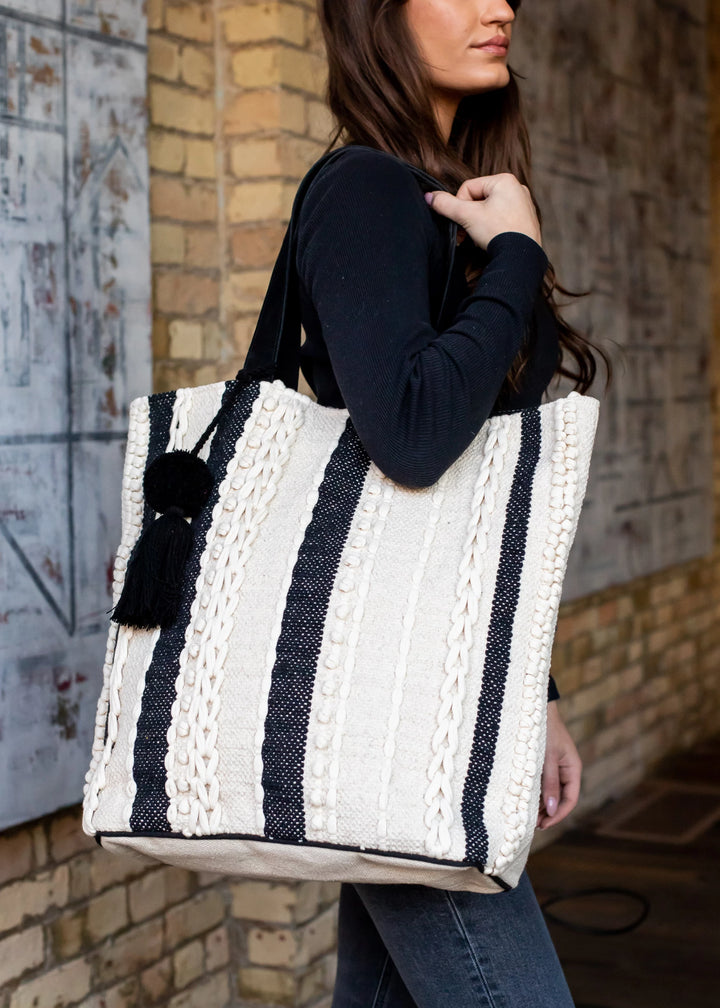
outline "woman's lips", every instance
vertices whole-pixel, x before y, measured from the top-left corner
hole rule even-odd
[[[482,46],[477,46],[471,47],[479,50],[501,55],[506,55],[508,50],[506,46],[492,45],[484,45]]]

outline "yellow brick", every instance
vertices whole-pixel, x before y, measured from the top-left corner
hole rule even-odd
[[[182,53],[182,68],[181,72],[182,78],[188,85],[202,89],[211,89],[214,84],[214,63],[212,51],[189,46],[185,46]]]
[[[203,357],[218,361],[224,362],[231,353],[232,348],[223,328],[216,322],[206,322],[203,326]]]
[[[203,329],[202,324],[180,319],[175,319],[169,324],[170,354],[173,358],[201,358],[203,354]]]
[[[317,881],[303,881],[296,884],[296,896],[295,921],[299,923],[304,923],[317,914],[322,892],[321,883]]]
[[[158,177],[153,180],[150,192],[151,214],[153,218],[167,218],[192,222],[215,222],[217,214],[217,199],[215,187],[207,184],[189,183],[183,180],[172,178]]]
[[[174,133],[152,128],[148,133],[148,150],[150,167],[155,170],[176,173],[182,171],[185,157],[185,146],[183,138]]]
[[[287,129],[297,133],[305,133],[305,100],[303,96],[286,90],[266,90],[260,89],[238,94],[228,93],[224,113],[224,130],[229,135],[241,135],[258,131],[279,130]]]
[[[172,987],[172,959],[168,956],[149,967],[142,972],[140,980],[142,992],[152,1002],[163,1000],[164,1004],[167,995]]]
[[[270,2],[257,4],[235,4],[220,13],[225,40],[231,44],[278,39],[298,45],[305,45],[305,17],[302,8],[286,3]]]
[[[257,319],[257,315],[255,314],[250,318],[242,318],[234,320],[232,328],[234,346],[243,359],[249,347],[254,332]],[[257,310],[261,301],[259,303],[255,302],[253,307]]]
[[[158,35],[148,34],[148,48],[147,61],[148,75],[163,78],[167,80],[177,80],[180,74],[180,68],[181,64],[179,47],[177,43]]]
[[[292,923],[297,895],[295,886],[284,883],[278,883],[266,881],[244,880],[231,884],[232,906],[232,913],[235,917],[266,922]]]
[[[174,981],[175,988],[179,990],[187,986],[203,974],[204,968],[204,950],[203,943],[196,940],[184,946],[173,955]]]
[[[215,308],[218,303],[218,282],[214,277],[180,272],[166,272],[157,270],[154,277],[155,303],[157,310],[170,315],[202,315]]]
[[[103,985],[120,979],[134,973],[156,961],[162,953],[163,936],[162,928],[157,920],[151,920],[145,924],[137,926],[124,934],[116,937],[109,946],[103,945],[102,950],[97,956],[95,964],[96,976],[99,985]]]
[[[229,947],[228,934],[226,928],[222,926],[206,936],[205,941],[205,968],[209,973],[225,965],[229,962]]]
[[[90,878],[93,891],[97,892],[109,886],[126,880],[144,873],[147,869],[147,864],[144,864],[128,855],[111,854],[103,850],[99,850],[91,856]]]
[[[246,138],[232,143],[230,151],[230,171],[239,178],[251,178],[255,176],[283,175],[283,168],[280,158],[280,144],[277,138],[260,139]]]
[[[77,955],[83,950],[86,913],[85,909],[73,908],[53,920],[49,926],[49,934],[54,955],[57,960],[64,960]]]
[[[127,898],[125,886],[118,886],[108,890],[88,904],[87,911],[86,926],[88,937],[92,943],[96,943],[126,926],[128,920],[127,913]]]
[[[216,148],[213,141],[189,139],[186,143],[186,154],[185,175],[193,178],[213,179],[216,175]]]
[[[262,303],[266,293],[271,274],[271,270],[255,270],[231,274],[228,283],[228,289],[226,301],[227,308],[237,311],[257,311]]]
[[[83,832],[81,826],[81,817],[74,812],[69,814],[64,814],[53,817],[50,826],[50,847],[53,859],[56,862],[65,860],[80,852],[92,850],[96,847],[94,840]]]
[[[216,890],[210,890],[197,895],[191,900],[179,904],[168,911],[165,918],[168,947],[172,947],[188,939],[214,928],[222,921],[224,914],[224,906],[222,895]]]
[[[227,220],[231,223],[243,223],[249,221],[258,221],[281,217],[283,206],[283,192],[284,186],[281,181],[253,182],[239,183],[230,189],[227,207]]]
[[[39,824],[32,829],[31,834],[31,839],[34,856],[34,862],[35,870],[45,866],[48,860],[49,849],[47,836],[44,824]],[[94,841],[79,830],[80,834],[84,839],[81,845],[78,842],[77,850],[90,849],[90,846]]]
[[[228,977],[225,971],[214,975],[172,998],[168,1003],[168,1008],[209,1008],[209,1006],[225,1006],[229,1001],[230,994]]]
[[[166,7],[166,27],[169,34],[197,41],[206,42],[213,41],[212,7],[208,4],[195,3],[189,4],[175,5]]]
[[[147,0],[146,8],[147,14],[147,27],[149,31],[157,30],[162,28],[164,24],[164,10],[165,0]]]
[[[296,962],[297,946],[297,937],[290,928],[275,928],[253,927],[247,931],[247,948],[249,961],[256,965],[294,967]]]
[[[334,121],[330,111],[323,101],[308,100],[306,113],[307,119],[307,131],[310,137],[319,141],[324,144],[329,143],[331,135],[334,131]]]
[[[284,175],[294,176],[301,179],[310,167],[323,154],[324,146],[316,140],[293,136],[283,135],[280,139],[279,144]]]
[[[296,958],[296,965],[307,965],[321,955],[331,952],[336,945],[337,937],[337,923],[338,909],[337,905],[332,905],[317,917],[304,925],[297,933],[298,948]]]
[[[272,969],[253,967],[243,967],[238,970],[238,992],[241,998],[256,1001],[277,1003],[283,1005],[292,1005],[296,1004],[295,997],[296,984],[292,973]]]
[[[324,57],[304,50],[283,47],[280,53],[280,77],[283,84],[309,93],[313,95],[321,96],[325,87],[327,74],[327,64]]]
[[[113,987],[104,989],[100,992],[93,994],[82,1002],[77,1008],[136,1008],[139,1002],[138,995],[138,980],[133,977],[122,981]]]
[[[151,259],[154,264],[180,264],[184,261],[185,249],[184,231],[182,226],[168,223],[152,223],[151,228]]]
[[[246,88],[254,88],[267,87],[281,82],[279,66],[279,56],[278,45],[261,48],[244,49],[236,53],[232,58],[231,64],[233,81],[240,86]]]
[[[219,267],[219,235],[216,227],[187,227],[185,237],[185,262],[187,266],[207,269]]]
[[[69,872],[66,864],[54,871],[41,873],[34,878],[16,882],[6,886],[0,892],[0,932],[16,928],[26,916],[40,916],[53,906],[63,907],[67,902],[69,891]]]
[[[78,1001],[88,993],[90,986],[90,964],[78,958],[19,986],[10,999],[9,1008],[62,1008],[66,1005]]]
[[[195,133],[210,135],[214,133],[215,106],[213,97],[202,96],[190,91],[157,82],[151,82],[149,87],[150,101],[150,118],[153,125]]]
[[[44,958],[43,943],[43,933],[41,927],[34,927],[10,936],[0,942],[0,989],[11,980],[15,980],[28,970],[38,966],[42,963]]]
[[[19,878],[29,873],[32,867],[32,839],[30,831],[24,829],[0,837],[0,884],[15,878]]]

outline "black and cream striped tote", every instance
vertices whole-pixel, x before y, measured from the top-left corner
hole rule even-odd
[[[161,456],[180,451],[203,459],[211,477],[207,497],[187,525],[191,534],[175,611],[161,626],[143,627],[112,618],[90,769],[86,776],[83,827],[110,851],[131,851],[169,864],[248,877],[414,883],[491,893],[515,887],[527,859],[537,816],[544,751],[549,664],[563,579],[585,492],[599,409],[598,399],[576,393],[533,409],[491,416],[463,455],[429,489],[408,489],[389,480],[368,457],[345,410],[322,407],[295,389],[299,335],[291,256],[298,203],[318,169],[343,149],[322,158],[302,181],[244,372],[232,381],[138,398],[131,404],[122,498],[122,538],[115,565],[115,603],[120,599],[137,541],[160,520],[146,498],[148,467]],[[413,169],[433,189],[438,181]]]

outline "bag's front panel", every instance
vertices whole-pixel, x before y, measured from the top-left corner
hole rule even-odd
[[[274,520],[269,527],[260,522],[254,542],[247,546],[242,584],[235,594],[237,605],[230,629],[225,675],[218,699],[219,800],[222,807],[222,828],[230,832],[264,836],[265,825],[262,748],[265,741],[269,702],[277,653],[276,649],[293,572],[329,458],[346,424],[347,414],[320,411],[309,399],[291,393],[279,397],[299,420],[304,419],[301,434],[292,443],[292,449],[280,461],[273,499]],[[297,772],[297,761],[288,760],[288,773]],[[275,675],[275,701],[282,677]],[[270,713],[271,721],[278,718],[277,702]]]
[[[386,728],[392,709],[394,689],[402,690],[401,678],[394,675],[403,645],[403,619],[412,620],[411,577],[421,547],[427,510],[425,494],[404,495],[372,465],[359,499],[328,605],[326,626],[313,699],[306,765],[306,807],[310,839],[329,832],[338,843],[377,848],[384,847],[388,838],[379,831],[388,811],[380,805],[387,783],[382,774],[388,763]],[[399,514],[394,508],[394,501],[403,497]]]

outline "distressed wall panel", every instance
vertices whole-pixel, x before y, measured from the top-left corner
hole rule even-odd
[[[29,0],[4,7],[0,20],[0,511],[0,764],[7,768],[0,784],[0,827],[79,801],[87,764],[107,626],[113,556],[119,539],[119,489],[129,399],[150,389],[150,279],[145,94],[146,60],[144,6],[140,0],[63,4],[49,0]]]
[[[605,396],[603,368],[591,393],[603,399],[588,492],[568,568],[563,602],[709,553],[712,545],[712,481],[711,408],[708,363],[711,340],[708,98],[705,0],[638,0],[588,5],[572,0],[557,0],[550,18],[542,4],[522,5],[509,64],[527,79],[520,82],[530,123],[534,162],[534,184],[543,213],[543,242],[561,283],[575,291],[591,289],[591,297],[569,300],[564,317],[611,352],[616,370],[613,386]],[[564,381],[550,387],[552,399],[565,394],[572,384]]]

